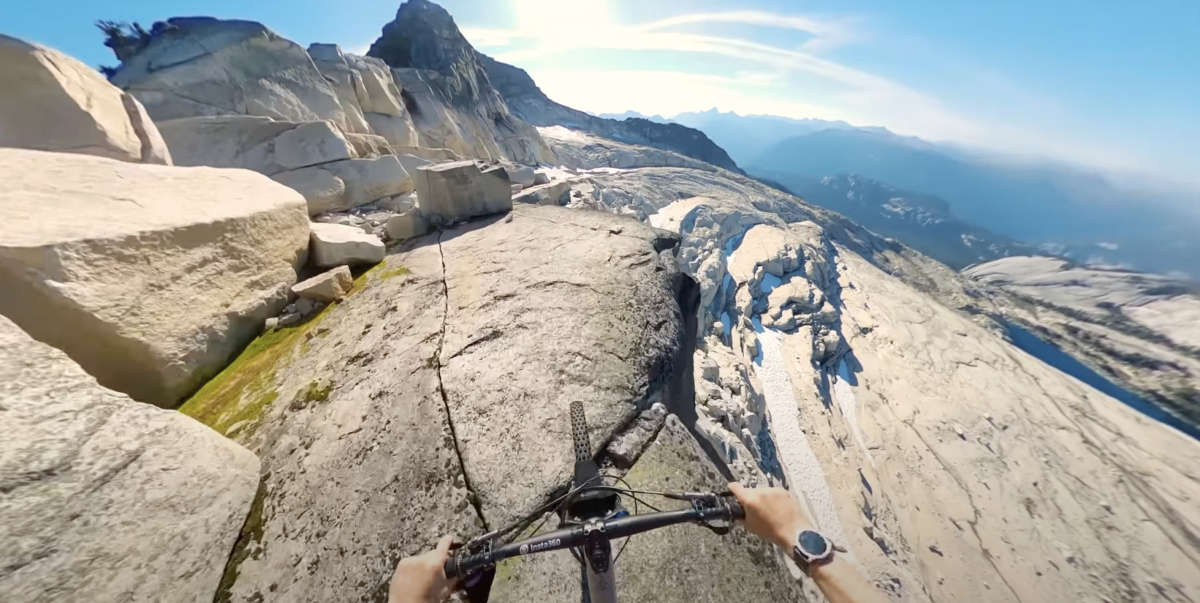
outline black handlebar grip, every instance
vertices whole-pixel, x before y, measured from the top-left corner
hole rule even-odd
[[[458,574],[458,570],[457,557],[450,557],[445,563],[443,568],[446,578],[452,581],[455,581],[461,578]]]
[[[743,520],[745,517],[745,511],[741,503],[733,499],[728,499],[726,502],[730,511],[731,520]]]

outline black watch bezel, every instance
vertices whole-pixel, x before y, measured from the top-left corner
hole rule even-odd
[[[807,573],[814,567],[822,565],[832,560],[835,550],[833,543],[823,535],[814,530],[799,530],[796,535],[796,540],[793,549],[793,558],[800,569]],[[824,550],[817,552],[808,550],[804,543],[804,534],[812,534],[819,538],[824,545]]]

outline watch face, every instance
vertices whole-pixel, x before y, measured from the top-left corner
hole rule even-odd
[[[806,531],[800,533],[798,539],[798,544],[806,553],[814,558],[821,558],[828,554],[831,548],[827,540],[820,534],[814,531]]]

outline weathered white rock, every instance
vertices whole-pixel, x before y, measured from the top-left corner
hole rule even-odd
[[[290,289],[297,295],[303,299],[327,303],[339,300],[349,292],[353,285],[353,279],[348,266],[339,266],[331,270],[296,284]]]
[[[302,197],[290,189],[251,171],[140,165],[81,155],[0,149],[0,206],[5,210],[0,232],[0,311],[36,338],[64,350],[102,384],[143,401],[171,406],[212,374],[283,305],[307,246],[308,222]],[[47,220],[47,214],[70,219]]]
[[[402,153],[397,155],[399,160],[405,169],[410,175],[414,174],[417,169],[424,166],[433,164],[435,162],[428,159],[408,153]]]
[[[386,251],[384,244],[374,235],[365,233],[362,229],[344,225],[313,222],[311,226],[311,237],[310,262],[316,266],[324,268],[346,265],[367,264],[377,263],[383,259]]]
[[[415,194],[410,192],[390,197],[376,201],[375,205],[383,210],[398,213],[402,213],[415,207],[417,203],[417,198]]]
[[[447,224],[466,218],[506,212],[512,210],[512,200],[510,184],[503,168],[496,166],[481,172],[478,165],[471,160],[419,167],[414,178],[422,212],[432,221]]]
[[[391,241],[401,241],[425,234],[429,231],[429,224],[419,209],[413,208],[388,218],[386,225],[386,232]]]
[[[172,164],[171,156],[156,127],[136,100],[108,82],[97,72],[79,61],[56,50],[0,34],[0,82],[4,82],[4,92],[0,96],[0,146],[94,155],[135,163]]]
[[[127,59],[112,79],[113,84],[128,91],[140,100],[155,121],[207,115],[254,115],[295,122],[330,120],[342,127],[348,127],[347,117],[332,86],[326,81],[305,50],[259,23],[203,17],[170,18],[165,28],[155,34],[149,45]]]
[[[275,162],[284,168],[291,169],[301,168],[355,157],[354,150],[341,133],[331,122],[322,121],[303,124],[278,136],[275,141]]]
[[[520,184],[524,189],[535,184],[536,176],[534,169],[527,166],[512,166],[506,165],[505,168],[511,183]]]
[[[551,180],[549,175],[546,171],[542,170],[536,170],[534,176],[533,185],[539,185],[548,184]]]
[[[285,172],[274,175],[272,179],[299,192],[305,199],[307,206],[308,214],[314,215],[345,206],[343,202],[346,191],[346,185],[344,181],[327,170],[317,167],[312,167],[298,170]]]
[[[410,146],[418,143],[418,135],[410,121],[404,118],[380,113],[366,112],[364,116],[372,131],[386,139],[389,144],[397,146]]]
[[[461,161],[465,158],[451,149],[441,148],[434,148],[418,146],[399,146],[393,145],[398,155],[407,154],[428,160],[435,163],[440,163],[457,161]]]
[[[278,121],[269,117],[237,115],[221,115],[184,118],[160,121],[158,127],[172,153],[176,165],[245,168],[269,175],[273,175],[286,169],[276,162],[276,138],[300,126],[296,122]]]
[[[393,155],[395,153],[391,146],[385,138],[381,136],[370,134],[349,133],[345,135],[346,140],[351,144],[358,158],[372,158],[384,155]]]
[[[0,318],[0,452],[0,585],[5,602],[40,603],[67,601],[172,601],[205,602],[213,600],[231,551],[252,504],[259,481],[259,459],[253,454],[185,415],[135,402],[126,396],[104,388],[62,352],[30,337],[8,319]]]
[[[566,205],[566,198],[571,190],[571,183],[567,181],[557,181],[544,185],[536,186],[522,190],[513,198],[514,202],[542,205]]]
[[[346,186],[346,192],[339,205],[325,208],[325,211],[335,211],[364,205],[380,199],[414,191],[414,181],[395,155],[386,155],[372,159],[353,159],[326,164],[319,166],[344,181]]]

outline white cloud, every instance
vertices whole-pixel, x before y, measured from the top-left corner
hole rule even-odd
[[[1130,167],[1132,159],[1124,154],[1066,140],[1035,129],[976,119],[956,110],[937,98],[889,78],[820,56],[829,49],[865,38],[861,19],[835,19],[754,11],[733,11],[684,14],[647,23],[623,25],[610,20],[605,0],[516,0],[518,27],[512,30],[463,28],[466,37],[484,50],[491,50],[497,60],[528,67],[531,75],[547,95],[563,104],[591,112],[620,112],[633,109],[644,113],[670,115],[713,108],[745,114],[769,114],[797,118],[839,119],[863,125],[883,125],[899,133],[935,140],[948,140],[1041,156],[1058,156],[1108,167]],[[723,57],[740,66],[733,72],[684,73],[677,71],[641,71],[620,67],[586,70],[556,61],[557,57],[578,51],[599,52],[621,50],[682,53]],[[792,49],[740,38],[690,33],[687,27],[708,23],[730,23],[803,32],[811,37]],[[1018,90],[1017,84],[990,75],[993,85]],[[1049,99],[1026,95],[1027,99],[1048,107]]]

